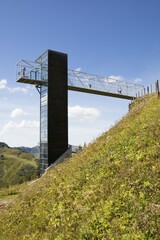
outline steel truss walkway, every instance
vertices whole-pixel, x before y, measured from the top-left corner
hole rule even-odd
[[[118,80],[113,78],[103,77],[97,75],[91,74],[86,73],[74,70],[68,69],[68,90],[69,90],[88,93],[92,94],[96,94],[106,96],[131,100],[141,95],[143,95],[142,94],[144,90],[144,86],[131,82],[122,80]],[[34,62],[23,60],[21,60],[17,63],[16,68],[16,78],[17,82],[32,84],[38,86],[47,86],[46,76],[48,72],[47,65],[46,63],[46,67],[43,63],[43,70],[41,64],[38,62]]]

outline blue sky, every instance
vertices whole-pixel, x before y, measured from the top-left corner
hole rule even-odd
[[[120,76],[129,81],[135,81],[137,78],[141,84],[146,86],[154,83],[156,79],[160,79],[160,0],[154,0],[66,0],[0,0],[0,15],[1,19],[0,24],[0,141],[4,141],[11,146],[35,146],[39,140],[39,95],[35,88],[24,84],[16,83],[15,68],[16,64],[19,59],[25,59],[33,61],[46,50],[49,49],[67,53],[68,55],[68,65],[70,69],[75,69],[79,68],[83,71],[104,76]],[[73,92],[69,91],[69,143],[77,145],[90,142],[117,122],[123,115],[127,113],[129,101],[116,99],[112,98]]]

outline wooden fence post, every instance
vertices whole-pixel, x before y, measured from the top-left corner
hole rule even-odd
[[[157,80],[155,84],[156,88],[156,94],[158,98],[160,96],[159,85],[159,81]]]
[[[145,89],[144,87],[144,96],[146,94]]]

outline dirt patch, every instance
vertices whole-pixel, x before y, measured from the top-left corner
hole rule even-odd
[[[8,200],[0,200],[0,214],[4,209],[5,207],[13,201],[14,200],[10,199]]]

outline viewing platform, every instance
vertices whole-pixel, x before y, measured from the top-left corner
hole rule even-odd
[[[37,62],[33,62],[24,60],[20,60],[16,65],[16,81],[19,82],[27,84],[30,84],[38,86],[44,85],[42,86],[47,86],[48,82],[44,80],[43,81],[42,69],[41,64]]]
[[[143,94],[144,88],[142,85],[132,82],[114,78],[104,77],[97,75],[82,72],[74,70],[68,69],[68,90],[93,94],[118,98],[131,100],[138,97]],[[24,60],[20,60],[16,66],[16,81],[21,83],[32,84],[38,86],[47,86],[48,84],[47,78],[48,70],[48,65],[43,65],[43,70],[40,62],[33,62]]]

